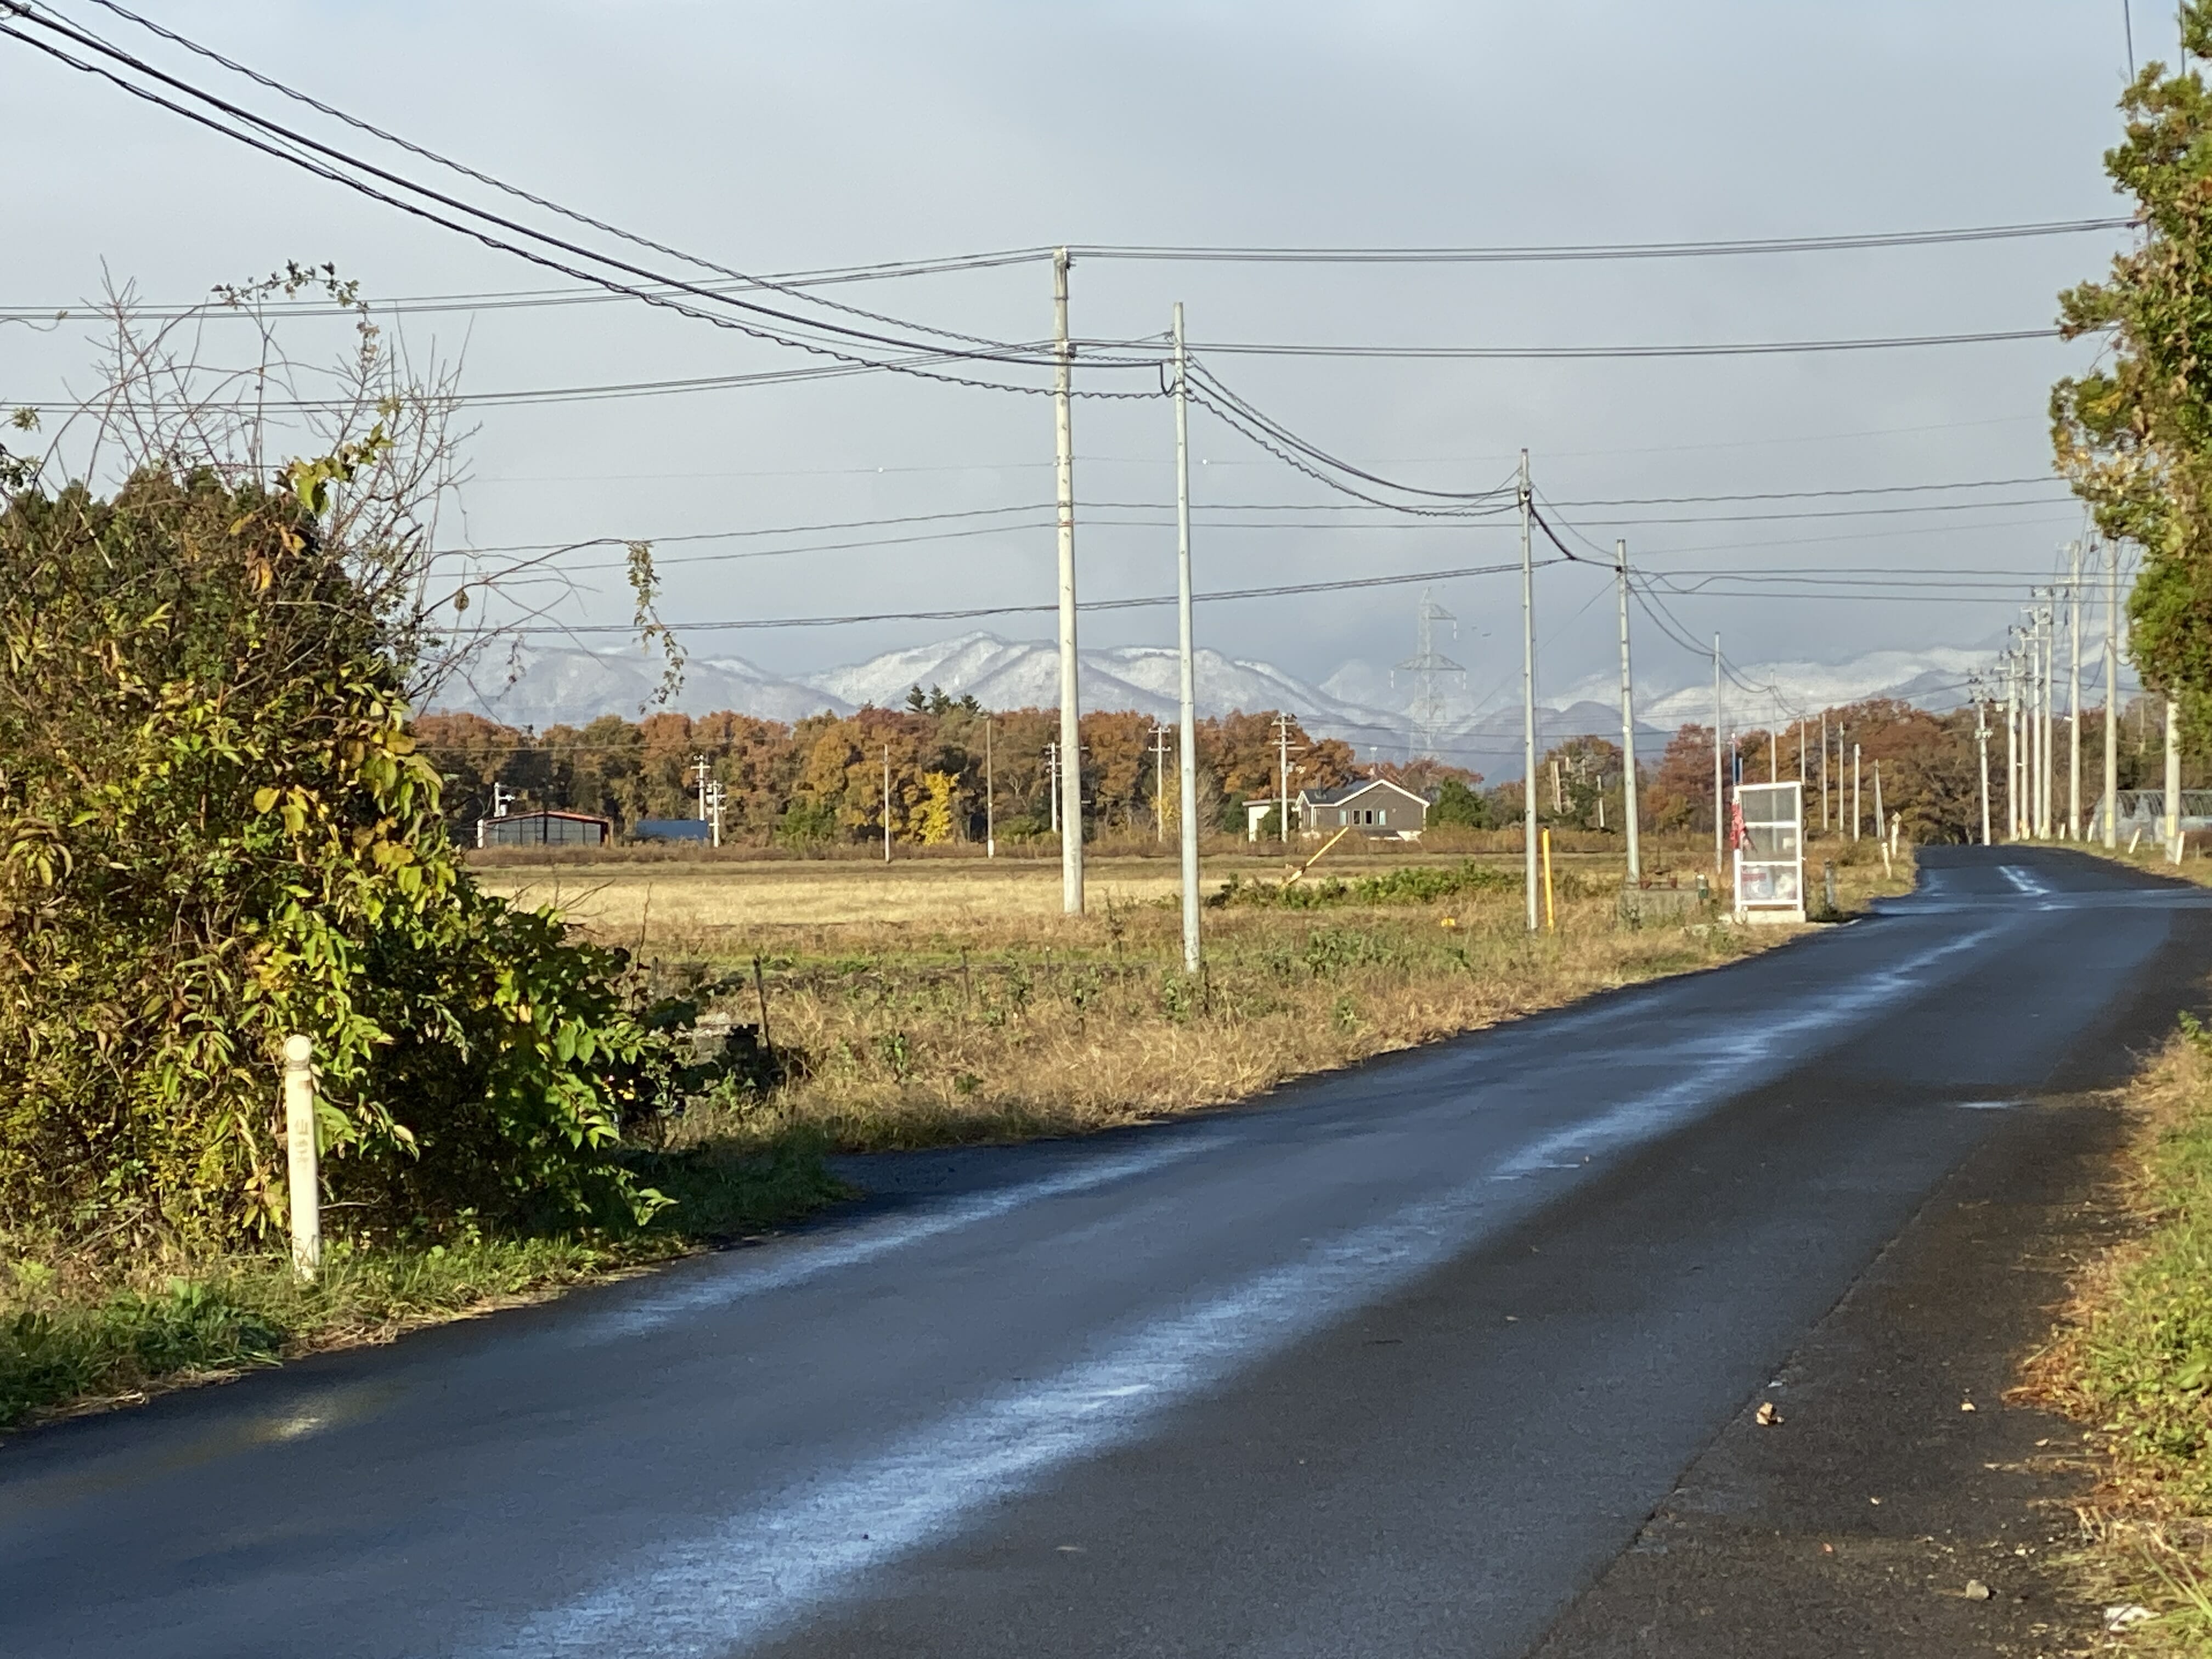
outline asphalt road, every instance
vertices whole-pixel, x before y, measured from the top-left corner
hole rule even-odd
[[[1079,1143],[881,1163],[873,1205],[826,1226],[563,1300],[19,1437],[0,1447],[0,1655],[33,1656],[788,1656],[1521,1655],[1623,1547],[1687,1466],[1966,1154],[2024,1118],[2009,1105],[2117,1077],[2212,969],[2212,897],[2062,853],[1924,854],[1923,890],[1877,915],[1723,970],[1648,987],[1291,1089],[1266,1107]]]

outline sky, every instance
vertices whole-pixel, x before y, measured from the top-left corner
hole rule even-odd
[[[276,78],[510,182],[736,270],[773,273],[1063,244],[1374,246],[1623,243],[1916,230],[2108,216],[2124,211],[2101,173],[2128,68],[2121,4],[2037,0],[1486,3],[142,3],[166,23]],[[1079,260],[1070,279],[1075,333],[1103,340],[1158,336],[1181,300],[1200,354],[1228,385],[1307,440],[1394,477],[1444,490],[1499,484],[1524,447],[1553,516],[1651,574],[1756,570],[1757,590],[1667,599],[1670,624],[1744,662],[1995,643],[2081,520],[2051,475],[2045,409],[2051,381],[2092,362],[2091,347],[2047,339],[1838,353],[1559,362],[1407,361],[1205,355],[1221,341],[1549,347],[1857,338],[2043,328],[2060,289],[2100,273],[2119,237],[2105,233],[1908,249],[1574,264],[1369,265]],[[712,631],[711,622],[1054,602],[1050,400],[880,375],[468,411],[467,479],[441,515],[451,546],[650,538],[664,563],[663,611],[694,653],[799,674],[961,631],[943,621]],[[76,302],[115,279],[167,303],[298,260],[334,263],[374,298],[542,289],[566,280],[313,179],[0,39],[0,92],[14,150],[1,310]],[[1328,511],[1240,515],[1231,508],[1343,505],[1199,410],[1193,415],[1194,559],[1201,591],[1513,562],[1516,530]],[[627,302],[409,316],[398,328],[412,356],[454,364],[465,392],[620,383],[801,367],[801,354]],[[1090,600],[1174,591],[1172,422],[1164,402],[1080,398],[1074,410],[1080,592]],[[1385,665],[1413,653],[1417,586],[1203,605],[1200,642],[1318,681],[1350,659]],[[821,290],[899,319],[1004,339],[1042,339],[1052,324],[1049,266],[1028,264]],[[1606,672],[1618,647],[1610,584],[1601,568],[1539,571],[1540,682],[1553,691]],[[1437,583],[1472,700],[1518,688],[1518,575]],[[52,401],[95,384],[87,324],[0,330],[0,404]],[[584,626],[625,621],[628,593],[604,548],[567,556],[576,587],[556,616]],[[46,0],[51,9],[212,86],[223,78],[86,0]],[[1171,643],[1171,608],[1086,613],[1085,645]],[[679,543],[669,538],[984,509],[1001,519]],[[1701,665],[1639,613],[1639,669],[1662,684],[1698,678]],[[1972,483],[1982,489],[1663,507],[1608,501]],[[1901,586],[1930,569],[2014,582],[1966,604]],[[1079,368],[1079,390],[1158,390],[1153,372]],[[2136,6],[2138,57],[2171,53],[2172,20]],[[1788,593],[1771,577],[1840,568],[1864,586]],[[1048,613],[979,623],[1012,639],[1050,637]]]

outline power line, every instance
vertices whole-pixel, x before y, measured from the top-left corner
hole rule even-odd
[[[1407,247],[1397,248],[1133,246],[1088,245],[1070,247],[1071,255],[1093,259],[1166,261],[1195,263],[1380,264],[1548,263],[1597,260],[1673,258],[1844,251],[1935,246],[2120,230],[2136,224],[2130,217],[2106,217],[1912,231],[1645,243]]]
[[[375,125],[225,56],[112,0],[92,0],[107,10],[191,52],[356,130],[524,202],[651,252],[674,258],[753,288],[798,294],[771,279],[755,276],[634,233],[508,183]],[[816,301],[880,324],[916,330],[969,344],[993,345],[991,341],[902,319],[829,300]]]
[[[1896,349],[2062,338],[2057,328],[2040,328],[1907,336],[1747,342],[1576,346],[1436,346],[1233,342],[1212,342],[1193,349],[1215,354],[1267,356],[1410,361],[1571,361],[1740,356]]]
[[[716,632],[790,627],[817,627],[900,621],[960,621],[995,616],[1057,612],[1055,604],[985,606],[921,611],[863,613],[814,617],[748,618],[718,622],[690,622],[672,624],[677,631]],[[1517,562],[1202,592],[1193,595],[1196,601],[1216,602],[1338,592],[1473,577],[1519,570]],[[526,635],[632,635],[637,631],[633,624],[533,624],[499,631]],[[1100,611],[1176,605],[1176,595],[1082,601],[1080,610]]]
[[[856,355],[856,345],[884,346],[946,362],[988,362],[1041,367],[1046,360],[1011,347],[981,349],[954,345],[932,346],[819,318],[800,316],[668,276],[520,224],[310,138],[162,71],[80,28],[43,15],[30,0],[16,0],[11,15],[55,33],[257,130],[248,132],[1,22],[0,33],[161,108],[369,198],[565,276],[726,329],[851,365],[883,368],[938,381],[1043,396],[1050,388],[982,380],[906,360],[888,362]],[[568,263],[546,249],[620,273],[615,277]],[[1154,359],[1118,363],[1093,357],[1091,366],[1155,368]],[[406,201],[368,181],[379,179],[422,200]],[[744,316],[704,309],[692,301],[724,304]],[[1120,394],[1145,398],[1159,392]]]

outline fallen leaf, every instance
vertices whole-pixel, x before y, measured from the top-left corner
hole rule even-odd
[[[1989,1586],[1978,1580],[1970,1579],[1966,1586],[1963,1593],[1965,1599],[1972,1601],[1986,1601],[1991,1598],[1991,1592]]]
[[[1963,1413],[1972,1413],[1978,1409],[1975,1405],[1970,1399],[1960,1402],[1960,1410]]]
[[[1771,1401],[1761,1403],[1755,1414],[1755,1422],[1763,1426],[1773,1426],[1781,1425],[1784,1420],[1782,1414]]]
[[[2153,1619],[2156,1616],[2148,1607],[2137,1604],[2122,1604],[2107,1607],[2105,1611],[2105,1627],[2107,1632],[2117,1632]]]

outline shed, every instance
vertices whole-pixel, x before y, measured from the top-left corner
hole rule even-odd
[[[532,846],[604,845],[611,838],[612,821],[602,817],[557,810],[541,810],[480,819],[477,824],[477,846]]]
[[[631,835],[640,841],[709,842],[712,839],[712,827],[708,820],[696,818],[673,819],[640,819],[632,826]]]

